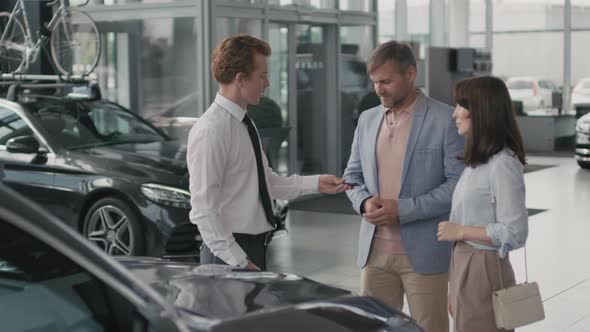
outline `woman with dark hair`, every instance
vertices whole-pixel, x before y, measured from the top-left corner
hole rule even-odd
[[[459,132],[466,140],[465,150],[462,158],[467,165],[453,193],[450,220],[439,224],[437,237],[442,241],[455,241],[450,268],[449,312],[454,319],[454,330],[458,332],[469,331],[504,331],[496,327],[492,304],[492,293],[500,288],[500,271],[502,276],[504,288],[515,284],[514,274],[507,252],[524,246],[528,232],[528,216],[525,204],[525,188],[523,170],[526,163],[522,140],[516,121],[508,91],[503,81],[497,78],[487,76],[460,81],[455,87],[454,96],[457,105],[453,115]]]

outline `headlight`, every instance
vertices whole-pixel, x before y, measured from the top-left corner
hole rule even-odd
[[[590,121],[578,121],[576,129],[577,129],[577,131],[585,133],[589,133],[590,131]]]
[[[187,209],[191,208],[190,202],[191,194],[186,190],[162,185],[154,184],[142,184],[141,189],[142,193],[149,199],[157,203],[169,206]]]

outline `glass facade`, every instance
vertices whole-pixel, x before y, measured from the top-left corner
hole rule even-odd
[[[150,4],[167,3],[179,1],[187,1],[185,0],[90,0],[88,4],[97,5],[111,5],[134,4]],[[70,0],[71,5],[76,5],[80,3],[83,3],[87,0]]]
[[[315,8],[320,9],[336,9],[336,0],[268,0],[268,3],[271,5],[293,7]]]
[[[103,94],[109,99],[115,101],[148,119],[163,114],[173,117],[187,112],[186,107],[181,107],[183,102],[199,100],[201,97],[199,84],[203,81],[197,78],[196,65],[197,54],[196,20],[192,18],[165,18],[163,19],[131,20],[119,22],[103,22],[99,24],[103,42],[103,50],[96,72]],[[192,116],[198,115],[195,109]]]
[[[590,0],[571,0],[572,12],[572,29],[590,29]]]
[[[283,126],[291,128],[282,150],[289,173],[300,171],[328,171],[335,166],[321,161],[333,151],[324,151],[312,143],[331,135],[338,135],[338,164],[346,158],[359,109],[357,102],[372,89],[366,73],[366,58],[374,47],[374,40],[381,42],[393,39],[418,42],[418,57],[426,56],[425,48],[433,44],[444,46],[450,43],[459,46],[486,47],[486,0],[445,1],[441,4],[426,0],[339,0],[92,0],[86,10],[97,20],[103,43],[103,53],[96,73],[105,96],[156,122],[172,123],[180,118],[197,118],[206,108],[217,88],[210,74],[209,66],[212,50],[221,39],[239,33],[246,33],[268,40],[274,51],[269,61],[271,85],[265,95],[280,107]],[[492,0],[492,19],[493,73],[508,80],[512,77],[533,76],[551,80],[558,88],[567,78],[563,71],[567,61],[571,61],[571,86],[584,77],[590,77],[590,67],[586,64],[590,49],[586,42],[590,37],[590,0],[571,0],[572,29],[571,60],[564,56],[564,18],[565,2],[560,0]],[[327,130],[332,124],[326,120],[326,114],[338,115],[337,129]],[[450,27],[467,29],[467,35],[449,37],[453,32]],[[454,21],[463,9],[469,17],[458,23]],[[106,10],[119,4],[123,11]],[[209,18],[204,10],[210,10],[215,16]],[[333,16],[338,10],[346,15]],[[325,112],[337,109],[335,114]]]
[[[305,173],[315,173],[325,168],[326,144],[317,144],[318,138],[325,139],[326,117],[326,101],[324,97],[327,93],[326,88],[327,74],[326,67],[325,36],[323,27],[304,24],[296,26],[296,75],[298,146],[298,153],[301,171]]]
[[[279,142],[273,145],[273,148],[266,152],[274,170],[280,174],[287,174],[289,169],[289,146],[291,142],[290,134],[292,127],[289,122],[289,96],[290,92],[289,77],[289,35],[288,37],[289,28],[287,24],[277,24],[273,23],[269,25],[269,36],[268,41],[272,49],[272,53],[269,62],[269,77],[270,85],[267,89],[266,96],[276,103],[279,106],[282,120],[282,124],[281,128],[273,129],[267,129]]]
[[[262,37],[262,20],[255,19],[227,17],[218,17],[216,20],[215,28],[215,33],[216,43],[227,37],[240,33],[250,34],[251,35],[260,38]]]
[[[563,29],[563,16],[564,1],[546,0],[529,1],[509,0],[492,0],[493,16],[493,28],[494,32],[534,30],[540,30]]]
[[[385,42],[389,40],[396,39],[396,32],[395,25],[396,21],[395,17],[396,13],[395,8],[395,1],[385,0],[378,0],[378,23],[379,43]]]
[[[473,33],[477,32],[478,33],[484,33],[486,28],[485,24],[486,16],[486,9],[485,0],[470,0],[469,5],[469,32]]]
[[[493,40],[494,49],[493,56],[493,74],[506,79],[513,77],[526,76],[531,76],[548,79],[561,86],[563,80],[563,60],[564,56],[563,47],[563,32],[541,32],[537,33],[519,32],[513,33],[494,33]]]
[[[342,147],[343,165],[347,162],[350,151],[355,130],[359,115],[365,108],[362,103],[364,98],[368,98],[368,94],[373,93],[373,88],[367,72],[367,67],[366,62],[373,48],[373,29],[365,26],[345,26],[340,28],[340,34],[341,52],[340,59],[341,63],[340,68],[340,87],[341,109]]]
[[[431,45],[430,28],[430,0],[408,0],[407,7],[408,18],[407,22],[408,40],[419,42],[422,45]],[[439,1],[441,0],[434,0]]]
[[[590,77],[590,66],[587,59],[590,59],[590,43],[588,42],[590,39],[590,31],[574,31],[572,34],[572,49],[576,50],[572,54],[572,84],[576,83],[581,79],[585,77]]]
[[[339,5],[339,9],[342,10],[355,11],[359,11],[370,12],[371,10],[372,0],[340,0]]]

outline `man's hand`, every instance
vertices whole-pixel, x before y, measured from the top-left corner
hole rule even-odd
[[[449,221],[445,221],[438,224],[438,228],[437,237],[439,241],[462,241],[464,237],[464,227],[459,224],[450,223]]]
[[[364,213],[374,212],[375,211],[381,207],[382,207],[381,198],[377,196],[372,196],[364,201],[363,204],[363,209]]]
[[[256,265],[250,261],[248,261],[248,266],[247,264],[246,269],[255,270],[260,270],[260,268]]]
[[[352,186],[345,184],[344,180],[336,176],[332,175],[321,175],[319,179],[318,188],[321,193],[329,194],[333,194],[343,192],[352,189]]]
[[[366,221],[375,225],[381,225],[394,224],[399,223],[399,212],[397,202],[397,200],[391,199],[383,199],[376,196],[376,203],[379,207],[375,210],[371,211],[365,209],[365,214],[363,215]]]

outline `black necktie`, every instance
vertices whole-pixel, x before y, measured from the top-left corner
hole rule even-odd
[[[250,117],[246,114],[243,120],[247,127],[250,139],[254,150],[256,161],[258,177],[259,194],[264,210],[267,220],[271,226],[276,227],[276,220],[274,214],[270,197],[267,186],[262,158],[262,154],[259,137],[255,127]]]

